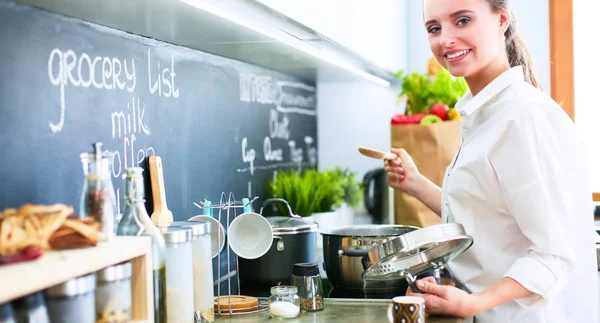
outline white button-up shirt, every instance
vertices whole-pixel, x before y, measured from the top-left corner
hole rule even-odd
[[[457,111],[462,114],[462,144],[452,163],[448,166],[442,190],[442,221],[462,223],[467,233],[475,239],[473,246],[448,264],[451,274],[467,291],[475,293],[483,290],[505,277],[510,277],[535,294],[498,306],[476,317],[476,322],[571,322],[582,323],[597,322],[598,291],[592,196],[587,180],[588,176],[584,144],[578,137],[574,124],[561,108],[544,93],[525,82],[521,67],[513,67],[498,77],[473,98],[469,93],[456,104]]]

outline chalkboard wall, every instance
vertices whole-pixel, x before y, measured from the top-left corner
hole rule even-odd
[[[192,203],[205,199],[217,202],[222,192],[233,192],[237,198],[260,196],[254,207],[258,209],[266,195],[267,183],[277,170],[291,168],[315,168],[317,164],[316,129],[316,90],[314,85],[287,75],[240,62],[169,44],[51,13],[27,6],[0,0],[0,43],[2,47],[0,58],[0,174],[0,209],[19,206],[24,203],[68,203],[78,208],[83,179],[80,153],[92,150],[92,142],[103,141],[105,149],[113,153],[113,181],[122,209],[123,175],[127,167],[144,166],[147,155],[157,155],[162,157],[168,206],[177,221],[202,213]]]

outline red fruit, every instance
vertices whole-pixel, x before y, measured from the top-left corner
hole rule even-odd
[[[448,120],[448,113],[449,107],[446,105],[441,103],[437,103],[433,105],[432,104],[430,111],[432,112],[430,113],[436,115],[439,117],[443,120]]]
[[[403,114],[397,114],[392,117],[391,122],[392,125],[405,124],[407,123],[407,117]]]
[[[43,251],[41,247],[27,247],[25,250],[17,254],[10,255],[4,256],[0,256],[0,265],[16,263],[25,261],[29,261],[34,260],[38,258],[42,255]]]
[[[417,113],[407,117],[407,123],[412,124],[419,124],[423,118],[427,114],[421,113]]]

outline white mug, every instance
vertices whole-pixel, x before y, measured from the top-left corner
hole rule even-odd
[[[422,297],[414,296],[399,296],[392,299],[392,304],[389,305],[387,309],[387,317],[389,322],[394,323],[425,323],[425,301]]]

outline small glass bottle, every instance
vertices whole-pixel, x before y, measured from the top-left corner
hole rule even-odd
[[[320,276],[319,267],[317,263],[298,263],[294,265],[292,277],[292,285],[297,287],[300,300],[300,307],[303,312],[310,312],[324,310],[323,290],[321,277]]]
[[[80,154],[85,179],[80,202],[79,217],[82,218],[92,217],[100,224],[105,240],[111,240],[115,234],[115,224],[117,213],[116,200],[111,178],[110,163],[108,156],[102,153],[102,143],[98,142],[94,144],[94,152]]]
[[[167,322],[166,293],[165,240],[160,231],[151,220],[146,210],[145,205],[144,183],[142,174],[143,169],[139,167],[135,167],[126,169],[125,194],[124,199],[126,203],[122,218],[117,228],[117,235],[126,236],[150,236],[152,239],[152,247],[154,298],[155,322]]]
[[[293,318],[297,317],[300,312],[300,302],[296,286],[281,285],[279,286],[275,286],[270,289],[269,306],[271,317],[281,319]]]

